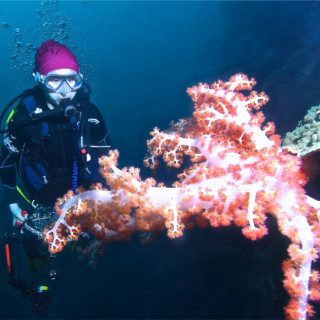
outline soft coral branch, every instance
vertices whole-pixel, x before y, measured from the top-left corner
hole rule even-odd
[[[303,319],[313,311],[308,304],[309,293],[313,299],[319,299],[320,295],[319,285],[311,269],[312,261],[316,260],[319,249],[319,204],[305,195],[303,187],[307,181],[298,158],[285,152],[280,148],[280,137],[274,134],[274,123],[269,123],[263,128],[264,114],[258,109],[269,100],[265,94],[251,91],[256,82],[239,73],[226,82],[219,81],[209,86],[203,83],[187,90],[195,105],[195,110],[192,118],[173,123],[170,130],[163,132],[155,128],[148,143],[149,156],[145,160],[145,165],[155,168],[159,163],[158,157],[162,156],[168,166],[180,167],[185,156],[189,156],[194,163],[179,175],[180,181],[176,181],[172,187],[166,187],[162,184],[157,184],[153,179],[141,180],[137,169],[131,168],[117,169],[118,151],[111,151],[109,156],[100,159],[101,171],[111,189],[106,191],[97,186],[92,190],[74,195],[70,194],[56,204],[60,217],[51,229],[45,230],[44,235],[51,251],[59,251],[69,239],[74,239],[80,231],[78,226],[87,228],[96,238],[101,246],[110,241],[128,240],[134,232],[155,233],[168,228],[168,235],[173,238],[181,236],[185,228],[194,220],[201,225],[205,225],[207,220],[213,227],[225,226],[234,223],[239,226],[246,237],[254,240],[263,236],[268,232],[265,225],[266,213],[270,213],[277,218],[280,231],[289,238],[294,245],[289,247],[290,263],[284,263],[285,286],[292,298],[285,310],[288,319]],[[245,97],[241,90],[251,90],[250,94]],[[95,241],[94,250],[100,246]]]

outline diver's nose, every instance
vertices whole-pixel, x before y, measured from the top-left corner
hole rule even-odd
[[[69,93],[70,89],[67,85],[65,81],[64,81],[62,85],[59,88],[58,92],[64,97]]]

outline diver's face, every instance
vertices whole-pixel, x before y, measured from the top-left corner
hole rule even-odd
[[[74,71],[70,69],[59,69],[50,72],[46,77],[43,83],[43,87],[47,101],[55,106],[60,104],[63,99],[68,99],[72,100],[76,93],[76,89],[80,88],[82,84],[82,77]]]

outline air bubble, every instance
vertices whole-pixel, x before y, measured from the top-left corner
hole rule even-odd
[[[6,22],[1,22],[0,26],[1,24],[1,28],[2,28],[6,29],[10,27],[8,23]]]

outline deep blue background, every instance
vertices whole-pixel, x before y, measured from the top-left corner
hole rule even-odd
[[[267,119],[275,122],[278,133],[282,134],[294,128],[310,107],[320,103],[320,72],[319,53],[320,3],[303,1],[242,2],[178,1],[141,2],[41,1],[0,1],[0,22],[7,22],[0,29],[1,108],[24,89],[34,85],[31,75],[34,53],[30,48],[39,46],[42,41],[54,38],[72,48],[78,57],[81,70],[93,88],[92,98],[104,115],[114,147],[120,150],[120,165],[141,167],[146,150],[146,142],[153,127],[167,128],[170,121],[191,116],[193,107],[185,89],[200,82],[212,82],[218,79],[226,80],[235,73],[242,72],[257,80],[256,90],[266,92],[271,100],[264,108]],[[109,245],[95,270],[90,269],[85,262],[78,262],[76,253],[63,252],[58,259],[58,278],[52,287],[53,299],[47,318],[135,318],[199,318],[214,319],[221,318],[258,319],[283,318],[282,308],[288,299],[281,285],[281,261],[286,255],[287,240],[278,234],[275,222],[271,220],[270,236],[255,242],[245,239],[237,228],[197,229],[188,232],[181,238],[173,241],[162,235],[149,245],[142,245],[135,241]],[[30,302],[7,284],[4,251],[0,251],[0,318],[33,318]],[[1,192],[2,218],[0,234],[11,228],[11,220],[7,205]],[[157,178],[165,181],[172,173],[164,173]],[[143,178],[153,174],[147,169],[142,169]]]

